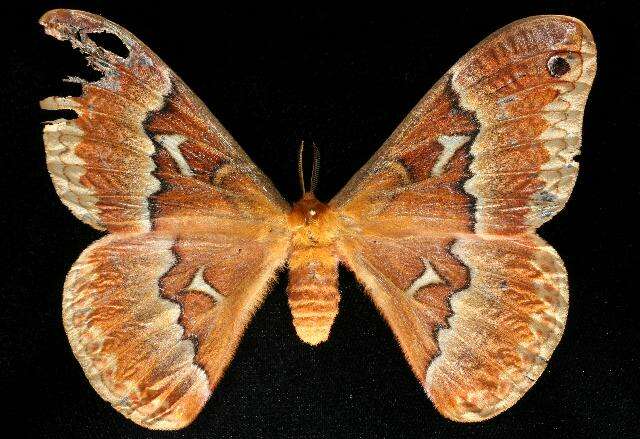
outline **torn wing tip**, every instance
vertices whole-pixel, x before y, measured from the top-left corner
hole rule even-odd
[[[70,40],[75,38],[75,31],[82,29],[86,32],[98,32],[109,26],[109,21],[99,15],[80,10],[68,9],[52,9],[43,14],[37,22],[45,28],[45,33],[54,37],[60,40]]]
[[[69,22],[72,15],[76,11],[69,9],[57,8],[59,9],[53,9],[46,12],[42,15],[38,21],[38,23],[44,27],[46,33],[55,36],[52,32],[57,27],[61,24],[64,24]]]

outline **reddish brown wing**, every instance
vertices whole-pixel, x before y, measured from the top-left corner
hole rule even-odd
[[[414,372],[441,413],[457,421],[478,421],[492,417],[513,405],[538,378],[563,331],[568,305],[566,272],[557,253],[534,234],[537,227],[563,208],[575,181],[583,111],[595,70],[595,47],[589,30],[577,19],[561,16],[540,16],[520,20],[494,33],[464,56],[420,102],[372,159],[364,166],[330,204],[338,211],[343,223],[338,245],[341,258],[364,284],[395,333]]]
[[[71,346],[92,385],[101,396],[123,414],[140,425],[153,429],[177,429],[188,425],[200,411],[232,358],[246,325],[265,295],[274,272],[284,262],[287,240],[266,240],[258,236],[222,235],[206,237],[206,241],[196,237],[178,238],[156,233],[130,235],[114,234],[101,239],[84,251],[67,276],[64,289],[63,318]]]
[[[120,412],[141,425],[155,429],[177,429],[194,420],[231,359],[249,319],[267,291],[269,280],[286,259],[290,232],[285,218],[289,208],[269,182],[192,92],[159,58],[126,30],[98,16],[78,11],[54,10],[40,19],[47,33],[59,39],[71,41],[104,76],[98,82],[83,82],[81,97],[49,98],[41,102],[44,109],[73,109],[79,116],[72,120],[61,119],[45,125],[44,134],[48,167],[58,194],[76,216],[96,228],[113,232],[87,249],[72,268],[65,285],[63,315],[71,346],[93,387]],[[130,52],[125,59],[94,44],[90,35],[107,31],[120,39]]]
[[[44,15],[40,21],[47,33],[61,40],[67,40],[85,54],[90,64],[105,76],[94,83],[81,80],[83,93],[80,97],[46,98],[41,104],[44,109],[71,109],[79,115],[73,120],[60,119],[46,125],[44,133],[48,167],[60,198],[78,218],[100,230],[136,232],[152,230],[159,218],[177,218],[193,215],[193,209],[212,217],[250,219],[281,214],[288,211],[288,207],[271,183],[251,161],[216,119],[180,79],[148,48],[125,29],[98,16],[80,11],[54,10]],[[106,31],[118,37],[130,52],[127,58],[122,58],[96,45],[90,35]]]
[[[374,235],[344,238],[339,247],[340,256],[364,285],[395,334],[411,367],[439,411],[448,418],[458,421],[480,421],[496,415],[513,405],[539,377],[562,334],[568,309],[567,276],[561,260],[553,248],[535,235],[519,235],[508,239],[468,234],[446,239],[423,236],[389,237],[382,231]]]

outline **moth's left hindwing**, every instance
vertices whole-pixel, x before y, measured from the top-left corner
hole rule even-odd
[[[583,110],[595,73],[595,48],[590,31],[577,19],[561,16],[538,16],[517,21],[492,34],[456,63],[426,95],[368,163],[350,181],[331,203],[343,222],[337,246],[341,258],[365,286],[393,330],[412,369],[441,413],[456,421],[479,421],[496,415],[513,405],[538,379],[563,332],[569,303],[566,272],[558,254],[535,234],[535,229],[563,208],[572,190],[578,169],[573,159],[580,149]]]
[[[82,82],[82,96],[43,99],[43,109],[72,109],[79,116],[72,120],[61,119],[48,123],[44,129],[47,164],[58,195],[78,218],[98,229],[112,232],[85,250],[68,274],[64,290],[63,318],[70,343],[90,382],[102,397],[136,423],[152,429],[178,429],[190,423],[199,412],[230,361],[246,325],[267,291],[269,281],[285,259],[290,237],[285,217],[289,207],[272,185],[201,102],[157,56],[126,30],[100,17],[80,11],[53,10],[40,19],[47,33],[80,49],[103,77],[95,82]],[[92,33],[111,32],[127,47],[128,55],[123,58],[93,43]]]

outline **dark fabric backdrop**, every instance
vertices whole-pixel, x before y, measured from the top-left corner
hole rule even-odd
[[[385,7],[276,9],[246,5],[216,6],[182,1],[171,4],[62,1],[32,3],[14,10],[3,8],[0,96],[1,113],[3,278],[0,374],[4,403],[2,428],[18,427],[25,437],[196,437],[637,437],[640,414],[638,394],[639,355],[637,257],[638,196],[639,98],[640,16],[625,2],[512,2],[504,4],[445,2],[420,7],[390,1]],[[540,13],[563,13],[581,18],[593,31],[599,51],[599,70],[585,114],[583,151],[578,182],[566,209],[540,231],[564,258],[570,277],[571,303],[566,333],[539,382],[511,410],[485,423],[465,425],[447,421],[434,410],[406,363],[394,337],[351,273],[340,270],[341,308],[329,341],[315,349],[300,342],[293,331],[285,294],[286,274],[282,275],[248,329],[235,358],[201,415],[188,429],[172,433],[154,433],[141,428],[121,416],[94,392],[71,352],[61,323],[61,293],[64,276],[81,251],[101,234],[77,221],[58,200],[46,171],[40,123],[50,117],[38,109],[37,100],[69,90],[59,79],[85,71],[83,58],[64,44],[45,36],[36,22],[41,14],[52,7],[75,7],[101,14],[129,29],[162,57],[205,102],[290,202],[299,198],[294,158],[300,140],[315,141],[323,151],[318,198],[328,201],[375,150],[444,71],[487,34],[516,19]]]

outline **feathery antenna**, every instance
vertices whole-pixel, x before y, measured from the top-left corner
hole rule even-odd
[[[312,144],[313,150],[313,161],[311,177],[310,184],[310,192],[315,192],[318,182],[319,175],[320,159],[320,154],[319,149],[315,143]]]
[[[304,175],[303,157],[304,145],[304,140],[302,140],[299,148],[298,155],[298,174],[300,185],[302,192],[303,196],[306,192],[305,188]]]
[[[313,161],[311,175],[309,192],[312,193],[316,190],[318,182],[319,175],[320,159],[320,153],[319,149],[315,143],[312,144],[313,150]],[[302,192],[303,195],[307,193],[305,185],[304,172],[304,141],[301,142],[298,153],[298,173],[299,181]]]

